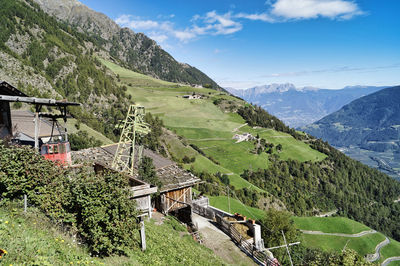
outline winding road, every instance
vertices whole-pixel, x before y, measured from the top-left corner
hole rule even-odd
[[[305,234],[318,235],[336,236],[345,237],[355,237],[353,238],[360,237],[365,236],[365,235],[377,233],[377,231],[373,230],[363,231],[359,233],[355,234],[332,233],[326,233],[319,231],[315,231],[301,230],[301,232]],[[375,248],[375,253],[373,254],[367,254],[365,258],[368,262],[373,262],[377,261],[381,258],[381,254],[380,252],[382,248],[390,243],[390,239],[389,238],[385,236],[385,240],[384,240],[378,244]],[[400,256],[396,256],[398,257],[391,257],[386,259],[381,265],[382,266],[386,266],[390,263],[394,261],[400,261]]]
[[[385,260],[381,265],[382,266],[386,266],[390,263],[394,261],[400,261],[400,256],[398,257],[392,257]]]
[[[369,234],[373,234],[377,232],[378,231],[373,230],[363,231],[359,233],[355,234],[351,234],[335,233],[326,233],[319,231],[315,231],[301,230],[301,232],[305,234],[318,235],[338,236],[341,237],[361,237]]]
[[[390,243],[390,241],[388,237],[385,237],[385,240],[378,244],[375,248],[375,252],[374,254],[370,254],[366,255],[366,260],[370,262],[373,262],[379,260],[381,255],[380,252],[380,251],[382,248]]]

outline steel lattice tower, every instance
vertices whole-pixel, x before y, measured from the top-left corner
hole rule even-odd
[[[126,172],[133,176],[134,171],[135,151],[135,143],[136,139],[141,137],[149,133],[150,129],[148,124],[144,122],[145,110],[144,106],[134,105],[130,105],[128,113],[126,118],[123,123],[123,127],[122,131],[116,152],[113,160],[112,167],[117,170],[122,172]],[[143,149],[143,145],[137,145],[138,149],[138,163],[141,159]]]

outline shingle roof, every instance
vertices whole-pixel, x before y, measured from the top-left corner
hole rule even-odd
[[[147,156],[153,159],[153,163],[156,170],[158,176],[162,184],[160,191],[164,192],[184,187],[192,186],[200,181],[200,179],[189,172],[181,168],[174,162],[148,149],[144,149],[143,156]],[[111,144],[113,145],[102,146],[104,147],[91,148],[74,152],[72,154],[73,159],[79,159],[92,161],[101,163],[110,167],[112,163],[118,144]]]

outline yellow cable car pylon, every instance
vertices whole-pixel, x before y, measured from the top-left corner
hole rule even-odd
[[[145,112],[145,108],[143,106],[135,105],[130,105],[126,119],[123,123],[123,127],[122,131],[118,145],[112,164],[112,168],[119,171],[129,173],[127,174],[134,175],[135,150],[135,142],[137,137],[141,137],[148,134],[150,132],[150,128],[148,124],[144,121]],[[143,150],[143,145],[138,145],[138,162],[140,162]]]

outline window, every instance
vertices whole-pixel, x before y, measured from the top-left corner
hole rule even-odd
[[[41,147],[41,155],[49,154],[48,153],[48,146],[44,145]]]
[[[56,144],[52,147],[54,147],[54,154],[58,154],[59,152],[58,145]]]
[[[66,143],[63,143],[59,144],[59,152],[60,154],[64,154],[65,153],[65,149]]]
[[[48,146],[49,150],[48,154],[53,154],[53,145],[50,145]]]

